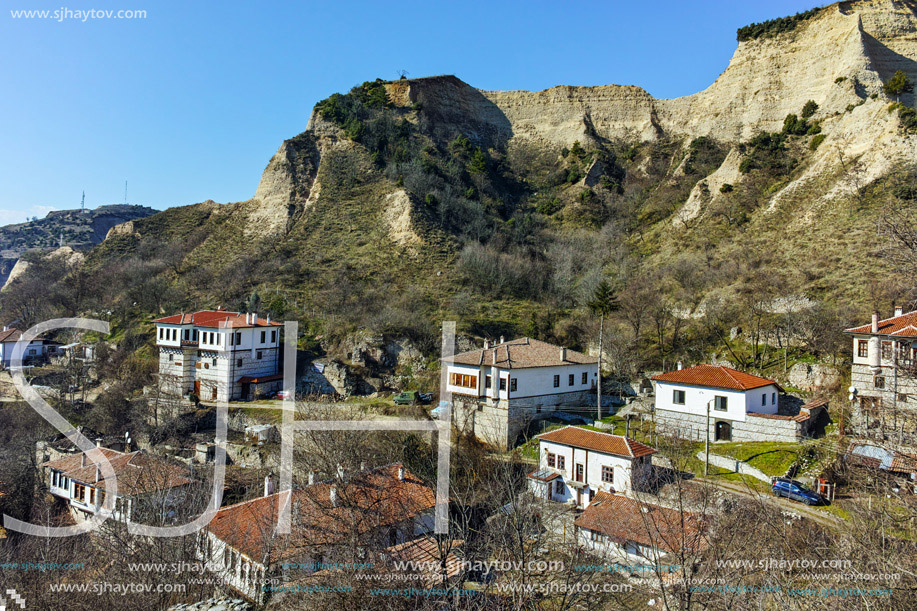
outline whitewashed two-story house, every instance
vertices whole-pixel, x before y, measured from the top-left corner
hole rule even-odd
[[[197,556],[226,584],[253,601],[262,603],[271,595],[271,584],[280,584],[279,592],[328,564],[372,561],[369,552],[427,536],[434,530],[435,492],[400,462],[348,475],[340,469],[336,478],[319,482],[313,481],[299,489],[274,493],[270,482],[265,482],[265,496],[221,508],[210,523],[197,534]],[[280,510],[288,501],[291,507],[291,533],[284,536],[276,533]]]
[[[143,451],[123,452],[101,447],[97,440],[98,451],[110,461],[117,480],[117,493],[113,505],[113,519],[125,522],[168,519],[162,512],[176,512],[181,508],[186,492],[193,483],[185,468],[149,454]],[[89,460],[86,453],[75,453],[58,459],[45,462],[41,465],[45,471],[48,490],[52,495],[65,501],[74,520],[79,523],[99,512],[105,500],[105,483],[101,467]]]
[[[447,390],[452,393],[455,422],[458,427],[473,433],[480,439],[499,448],[509,448],[530,423],[546,417],[558,408],[594,406],[598,371],[597,358],[563,347],[525,337],[492,345],[486,342],[483,348],[455,355],[447,367]]]
[[[215,310],[206,310],[187,314],[179,314],[156,320],[156,341],[160,356],[159,376],[162,389],[168,393],[180,395],[195,394],[201,401],[226,401],[240,399],[247,400],[279,389],[282,383],[280,324],[253,314]]]
[[[902,308],[896,306],[893,317],[881,320],[878,312],[873,314],[871,323],[844,330],[852,339],[851,385],[854,397],[853,421],[849,425],[860,434],[884,431],[896,438],[908,437],[917,441],[917,311],[904,313]]]
[[[600,491],[583,513],[574,521],[577,543],[591,552],[608,560],[624,564],[652,566],[666,564],[677,564],[684,560],[692,563],[708,546],[707,534],[702,514],[681,511],[644,502],[618,494]]]
[[[814,433],[827,419],[827,401],[817,399],[800,407],[781,404],[782,389],[778,382],[727,367],[702,364],[654,376],[655,390],[654,417],[658,433],[699,441],[705,440],[716,441],[777,441],[794,442]]]
[[[537,498],[572,504],[577,507],[587,507],[600,491],[625,493],[642,490],[651,482],[653,474],[651,458],[656,450],[633,439],[573,426],[568,426],[536,436],[539,440],[539,469],[528,475],[530,489]]]

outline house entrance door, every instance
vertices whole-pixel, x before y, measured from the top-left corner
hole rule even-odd
[[[729,422],[721,421],[717,421],[715,429],[715,441],[731,441],[731,426]]]
[[[200,394],[201,390],[200,382],[201,381],[197,380],[194,383],[194,394],[198,397],[200,398]]]

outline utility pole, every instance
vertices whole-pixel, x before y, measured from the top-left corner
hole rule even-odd
[[[124,203],[126,206],[127,202],[127,186],[128,182],[129,181],[125,180],[124,199]]]
[[[706,420],[705,451],[705,465],[704,472],[705,478],[708,474],[709,470],[709,435],[710,413],[710,405],[714,399],[712,399],[706,403]]]

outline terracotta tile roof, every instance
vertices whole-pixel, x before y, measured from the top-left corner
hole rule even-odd
[[[653,377],[652,379],[657,381],[736,390],[749,390],[769,385],[780,387],[775,381],[743,372],[728,367],[703,364],[668,372]]]
[[[917,311],[913,311],[887,319],[878,322],[878,335],[884,335],[907,337],[917,337]],[[872,334],[872,326],[870,322],[869,324],[864,325],[852,328],[846,329],[844,333],[859,334]]]
[[[252,383],[257,384],[281,380],[284,378],[284,374],[271,374],[273,375],[261,376],[243,376],[238,379],[237,383]]]
[[[560,477],[560,474],[554,471],[543,469],[532,472],[526,476],[529,478],[538,481],[549,482]]]
[[[917,455],[913,455],[871,444],[853,442],[849,447],[845,457],[850,462],[864,466],[902,473],[917,473]]]
[[[9,343],[19,341],[23,333],[18,329],[14,328],[10,328],[4,331],[0,331],[0,342]],[[44,339],[41,337],[37,337],[31,341],[47,344],[55,344],[59,345],[59,343]]]
[[[605,534],[619,544],[630,541],[670,552],[686,551],[697,552],[705,548],[707,544],[704,534],[704,521],[701,514],[682,512],[660,506],[643,503],[627,497],[599,491],[595,498],[575,521],[574,526]]]
[[[568,426],[535,436],[540,440],[626,457],[634,458],[654,454],[656,450],[642,443],[626,437],[612,434],[594,431],[574,426]]]
[[[521,369],[539,367],[582,364],[597,364],[598,359],[573,350],[568,349],[538,340],[523,337],[519,339],[508,341],[490,348],[473,350],[455,355],[453,359],[455,364],[470,365],[494,365],[506,369]]]
[[[770,414],[748,411],[746,415],[769,419],[789,421],[802,422],[809,420],[810,414],[801,412],[794,416],[778,414]]]
[[[18,341],[21,336],[21,331],[14,328],[10,328],[0,332],[0,342],[14,342]]]
[[[106,448],[101,448],[102,453],[110,462],[117,478],[119,496],[123,497],[137,495],[191,484],[192,480],[185,476],[187,469],[141,451],[124,453]],[[87,458],[86,466],[82,466],[82,453],[77,453],[67,457],[43,463],[42,466],[62,472],[67,478],[93,486],[104,487],[104,481],[97,480],[97,466]]]
[[[897,472],[908,473],[917,473],[917,456],[896,451],[891,465],[889,470]]]
[[[193,325],[198,327],[217,328],[227,327],[240,328],[270,326],[283,326],[275,321],[269,321],[264,318],[256,317],[254,323],[246,322],[247,315],[243,313],[220,310],[205,310],[192,313],[174,315],[154,320],[158,324]]]
[[[441,549],[435,537],[422,537],[387,548],[384,553],[386,558],[392,562],[412,562],[426,569],[426,572],[433,581],[441,581],[442,570],[435,572],[429,569],[442,561],[443,552],[445,552],[446,579],[450,579],[459,575],[462,570],[462,563],[456,552],[463,544],[464,540],[452,540],[448,542],[448,549]]]
[[[276,538],[274,532],[280,510],[291,491],[286,491],[225,507],[219,510],[207,529],[222,541],[259,563],[267,564],[298,555],[315,547],[342,543],[355,534],[365,534],[412,519],[435,506],[435,492],[407,469],[402,480],[398,478],[399,463],[355,474],[345,483],[320,482],[292,492],[292,531],[290,535]],[[333,505],[330,499],[331,485],[335,485],[338,503]]]

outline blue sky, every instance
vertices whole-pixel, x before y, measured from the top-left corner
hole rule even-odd
[[[0,224],[19,222],[49,210],[78,207],[83,189],[88,207],[124,201],[124,181],[128,180],[128,201],[161,209],[211,199],[223,203],[252,197],[262,170],[282,141],[304,130],[312,105],[329,94],[378,77],[389,79],[406,69],[411,77],[450,73],[481,89],[542,89],[555,85],[634,84],[659,97],[678,97],[706,88],[726,67],[736,46],[735,31],[739,26],[812,8],[813,2],[774,0],[768,2],[704,1],[502,2],[411,2],[152,2],[148,0],[100,0],[78,4],[9,0],[0,18]],[[145,19],[72,19],[73,10],[146,10]],[[66,20],[12,18],[11,9],[69,9]]]

